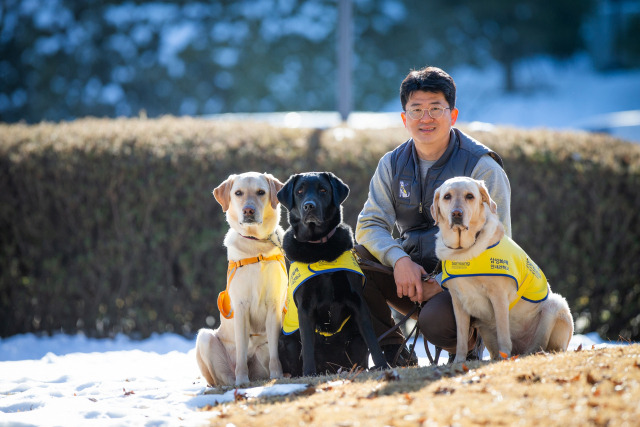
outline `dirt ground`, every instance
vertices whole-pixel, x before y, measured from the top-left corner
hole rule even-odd
[[[381,372],[345,372],[338,375],[284,379],[277,383],[301,383],[310,385],[304,393],[265,399],[247,399],[239,393],[235,402],[202,409],[211,412],[211,426],[257,426],[439,426],[443,425],[520,426],[640,426],[640,343],[603,348],[585,348],[563,353],[539,354],[499,361],[479,361],[437,366],[398,369]],[[222,392],[228,389],[211,389],[212,393]],[[272,382],[250,384],[254,386],[276,383]]]

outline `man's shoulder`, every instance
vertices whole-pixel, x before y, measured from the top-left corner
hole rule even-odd
[[[486,153],[482,155],[478,161],[477,166],[478,169],[489,170],[502,170],[502,168],[494,156],[490,153]]]
[[[380,160],[380,164],[391,165],[395,161],[396,157],[408,147],[411,143],[413,139],[409,139],[396,147],[392,150],[387,152],[382,156]]]

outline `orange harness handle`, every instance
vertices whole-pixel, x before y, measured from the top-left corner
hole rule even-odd
[[[231,307],[231,303],[228,291],[230,283],[234,276],[238,268],[255,263],[262,262],[279,261],[286,275],[285,255],[279,254],[268,257],[264,257],[261,253],[260,256],[242,259],[238,261],[229,261],[227,275],[227,285],[225,291],[219,293],[217,303],[221,315],[228,319],[233,318],[233,311]]]

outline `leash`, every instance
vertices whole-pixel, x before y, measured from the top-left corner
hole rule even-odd
[[[363,257],[354,246],[352,251],[358,263],[362,269],[393,275],[393,268],[385,266],[379,263]],[[387,336],[402,327],[414,314],[419,318],[423,303],[415,302],[413,308],[400,320],[393,326],[378,337],[378,343]],[[418,321],[404,340],[402,344],[394,356],[392,364],[395,365],[404,347],[413,335],[413,343],[408,347],[410,354],[415,353],[415,347],[417,339],[420,334]],[[422,275],[421,278],[423,282],[434,278],[442,271],[442,263],[438,262],[435,268],[430,274]],[[442,349],[436,346],[435,359],[431,354],[428,345],[424,346],[431,365],[438,360]]]

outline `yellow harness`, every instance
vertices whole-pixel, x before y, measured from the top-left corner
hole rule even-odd
[[[283,333],[289,335],[298,330],[299,326],[297,306],[294,299],[294,295],[298,288],[311,278],[320,274],[343,270],[354,272],[362,276],[363,286],[365,278],[356,260],[351,251],[346,251],[334,261],[321,261],[310,264],[298,262],[293,262],[290,267],[289,276],[289,282],[287,290],[287,297],[284,310],[283,327]],[[316,330],[316,333],[326,336],[331,336],[341,331],[351,316],[348,316],[336,331],[332,332],[328,332]]]
[[[229,294],[228,295],[229,286],[238,268],[248,265],[260,262],[279,261],[286,275],[286,270],[285,259],[283,255],[279,254],[268,257],[264,257],[261,253],[260,256],[242,259],[238,261],[229,261],[227,275],[227,283],[225,291],[220,292],[218,297],[217,304],[220,312],[222,316],[228,319],[233,318],[233,310],[231,307],[231,302]]]
[[[466,276],[504,276],[512,278],[515,282],[517,289],[517,297],[509,305],[510,311],[520,299],[535,303],[543,302],[548,296],[548,285],[546,277],[542,271],[513,240],[505,236],[500,242],[490,247],[477,257],[465,262],[451,261],[443,261],[442,287],[446,287],[445,283],[452,278]]]

